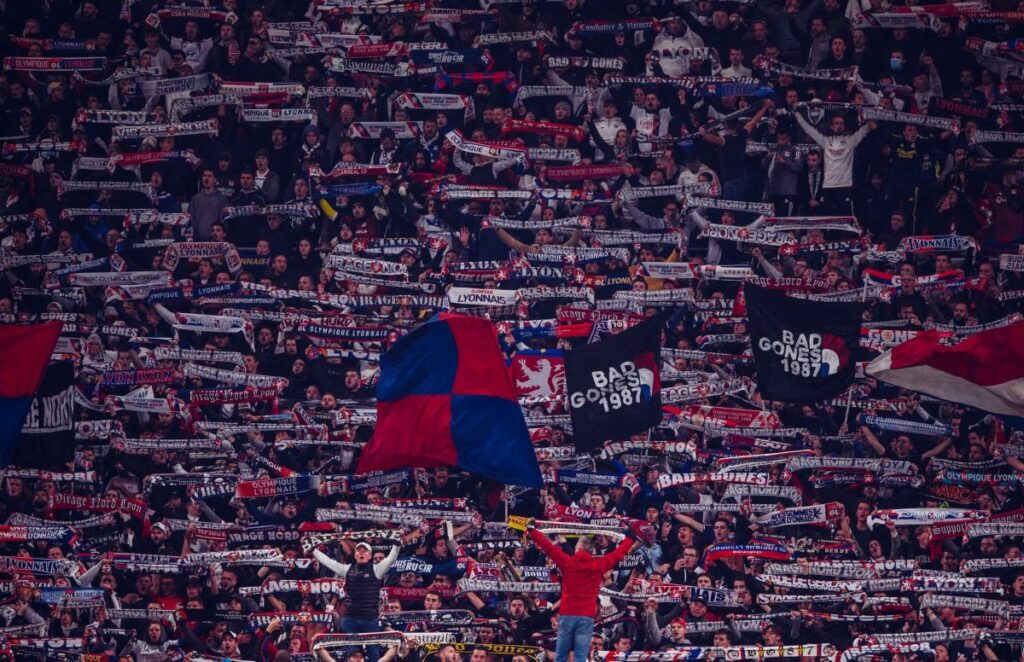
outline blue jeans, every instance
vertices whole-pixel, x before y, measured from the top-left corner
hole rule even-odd
[[[567,662],[570,651],[575,651],[574,662],[585,662],[589,653],[594,627],[594,619],[580,616],[559,616],[555,662]]]
[[[382,630],[379,620],[367,618],[355,618],[346,616],[342,618],[341,625],[342,632],[347,633],[360,633],[379,632]],[[366,647],[365,655],[367,660],[377,660],[383,655],[379,646],[372,645]],[[356,647],[344,649],[344,655],[348,656]]]

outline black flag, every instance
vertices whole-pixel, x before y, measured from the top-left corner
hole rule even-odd
[[[74,407],[74,366],[69,360],[50,364],[45,373],[44,379],[31,404],[20,433],[13,446],[9,460],[13,466],[46,469],[52,469],[73,460],[75,444],[73,411]]]
[[[565,357],[566,386],[576,448],[584,452],[598,447],[606,440],[621,439],[646,430],[659,422],[661,415],[660,352],[661,317],[655,317],[624,331],[567,353]]]
[[[757,372],[758,389],[766,399],[788,402],[805,403],[831,398],[843,393],[853,381],[855,374],[854,355],[858,347],[864,304],[857,302],[825,302],[794,298],[779,290],[765,289],[746,283],[744,287],[751,341]]]

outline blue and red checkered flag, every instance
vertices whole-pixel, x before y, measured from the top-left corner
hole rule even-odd
[[[484,319],[444,313],[399,340],[381,359],[381,374],[377,389],[377,424],[373,437],[363,450],[358,463],[358,473],[406,467],[453,466],[505,484],[540,487],[542,481],[535,453],[492,324]]]
[[[36,325],[0,325],[0,466],[6,466],[9,454],[20,433],[34,398],[39,389],[63,326],[60,321]]]

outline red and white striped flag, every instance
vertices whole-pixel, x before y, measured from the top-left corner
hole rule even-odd
[[[1024,321],[1006,326],[980,332],[953,346],[941,344],[939,333],[926,332],[880,355],[867,366],[866,374],[898,386],[923,392],[949,401],[963,403],[991,413],[1024,416]]]

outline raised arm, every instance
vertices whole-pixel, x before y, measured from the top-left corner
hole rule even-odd
[[[535,252],[530,245],[520,241],[502,228],[495,228],[495,231],[501,241],[514,251],[524,255],[531,252]]]
[[[340,577],[345,578],[351,565],[347,564],[341,563],[332,559],[318,549],[315,549],[313,553],[314,558],[322,565],[328,568]],[[397,559],[397,551],[395,554]]]
[[[794,113],[797,122],[809,137],[818,144],[823,146],[825,142],[825,137],[812,125],[804,118],[801,112],[798,111]]]
[[[750,120],[743,127],[748,134],[752,133],[767,111],[773,107],[770,100],[766,99]]]
[[[552,542],[541,532],[531,527],[529,534],[531,538],[545,554],[546,554],[560,567],[566,565],[570,562],[572,557],[568,555]]]
[[[400,547],[397,545],[392,545],[390,552],[385,558],[373,566],[375,576],[379,579],[383,579],[387,573],[389,569],[395,562],[398,558]]]
[[[637,542],[631,535],[627,535],[619,545],[611,552],[597,559],[600,570],[604,572],[613,568],[633,547]]]

